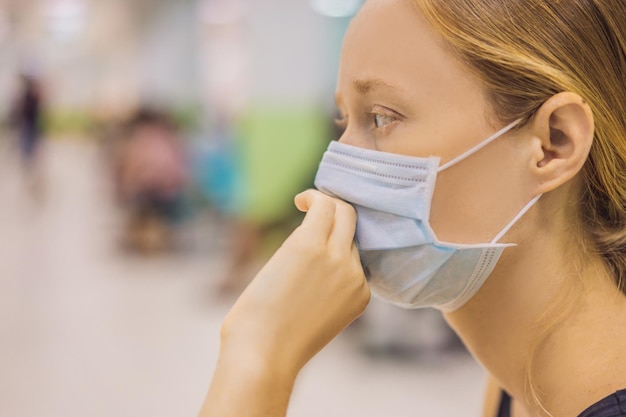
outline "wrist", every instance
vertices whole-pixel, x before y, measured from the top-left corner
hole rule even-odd
[[[228,371],[238,375],[248,375],[249,377],[259,381],[264,380],[271,383],[277,383],[283,385],[293,385],[298,374],[301,368],[296,362],[291,360],[285,355],[280,355],[276,352],[269,352],[250,344],[240,346],[233,343],[227,343],[223,341],[220,350],[217,366]]]
[[[276,364],[251,349],[241,349],[222,344],[210,388],[200,414],[201,417],[259,417],[263,416],[284,417],[286,412],[297,373]]]

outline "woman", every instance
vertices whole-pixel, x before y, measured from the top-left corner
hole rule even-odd
[[[491,374],[484,416],[626,416],[626,39],[626,6],[622,0],[369,0],[353,21],[345,38],[337,86],[337,101],[346,129],[339,142],[330,145],[316,178],[317,188],[340,199],[310,190],[296,197],[296,205],[308,215],[240,297],[223,323],[220,357],[201,416],[284,416],[294,381],[302,366],[365,309],[371,291],[392,302],[409,307],[433,306],[444,311],[445,317],[472,353]]]

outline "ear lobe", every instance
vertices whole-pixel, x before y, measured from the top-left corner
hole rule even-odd
[[[537,148],[533,154],[535,159],[533,171],[538,181],[538,193],[544,193],[555,189],[575,176],[582,168],[588,156],[593,141],[594,131],[594,122],[591,110],[584,100],[578,94],[570,92],[563,92],[553,96],[544,103],[536,113],[531,122],[533,134],[538,140],[533,143]]]

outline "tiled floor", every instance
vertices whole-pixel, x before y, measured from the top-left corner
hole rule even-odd
[[[49,144],[46,161],[46,190],[39,204],[24,189],[17,166],[5,147],[0,148],[0,417],[136,417],[195,416],[208,385],[217,351],[219,324],[231,301],[219,300],[212,293],[215,277],[223,271],[224,245],[215,241],[217,224],[204,222],[195,229],[196,250],[181,255],[155,259],[142,259],[122,254],[114,243],[119,221],[111,203],[96,148],[83,141],[62,141]],[[429,355],[402,360],[379,359],[375,361],[361,353],[353,331],[340,336],[306,367],[297,384],[289,414],[296,417],[395,416],[457,417],[478,416],[484,373],[466,354]]]

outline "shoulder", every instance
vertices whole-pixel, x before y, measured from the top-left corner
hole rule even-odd
[[[499,385],[493,377],[489,374],[487,381],[484,398],[482,413],[482,417],[497,417],[497,414],[501,397],[501,393],[502,391]]]
[[[503,390],[495,379],[490,375],[488,378],[485,393],[482,416],[485,417],[531,417],[527,411],[517,402],[512,399],[506,407],[509,411],[505,414],[502,414],[500,408],[503,396]],[[587,416],[590,417],[596,417],[594,416]]]
[[[626,417],[626,389],[623,389],[612,394],[599,401],[592,405],[580,414],[579,417]]]

